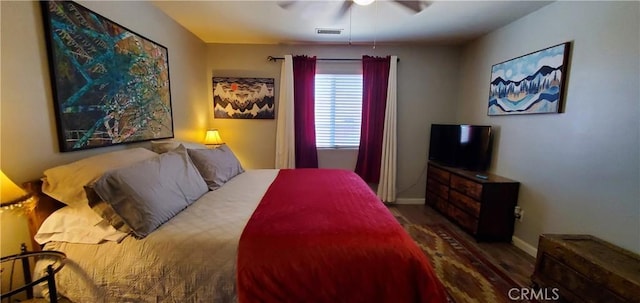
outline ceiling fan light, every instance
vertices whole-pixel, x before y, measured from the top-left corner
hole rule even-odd
[[[359,5],[365,6],[370,4],[374,2],[374,0],[354,0],[352,1]]]

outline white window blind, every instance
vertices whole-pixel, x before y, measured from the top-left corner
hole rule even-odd
[[[362,74],[316,74],[315,79],[315,118],[316,144],[318,148],[346,148],[359,147],[362,104]]]

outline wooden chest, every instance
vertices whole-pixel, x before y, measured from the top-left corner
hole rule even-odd
[[[592,236],[588,235],[557,235],[545,234],[540,236],[536,264],[532,280],[535,285],[541,288],[558,288],[561,300],[567,302],[590,302],[597,303],[640,302],[640,256]]]

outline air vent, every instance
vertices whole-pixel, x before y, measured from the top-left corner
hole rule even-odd
[[[334,29],[320,28],[316,28],[316,33],[320,35],[340,35],[343,29]]]

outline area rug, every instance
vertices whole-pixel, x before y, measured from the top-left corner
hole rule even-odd
[[[482,254],[444,225],[437,224],[429,225],[410,224],[405,218],[396,214],[398,220],[409,234],[428,257],[436,273],[448,292],[450,301],[458,303],[477,302],[481,303],[488,302],[515,302],[508,297],[508,293],[511,288],[521,288],[518,284],[484,258]]]

